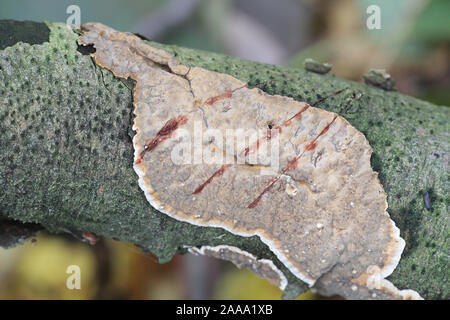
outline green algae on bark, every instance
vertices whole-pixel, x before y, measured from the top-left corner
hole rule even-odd
[[[184,252],[186,247],[206,245],[229,245],[241,248],[260,258],[274,259],[277,266],[288,278],[289,285],[286,291],[292,298],[307,287],[290,274],[256,237],[246,238],[235,236],[221,229],[198,227],[177,221],[151,209],[139,188],[133,168],[132,129],[132,81],[115,78],[110,72],[99,67],[88,57],[77,51],[76,34],[62,24],[48,24],[51,31],[49,42],[38,44],[17,43],[0,51],[0,123],[2,152],[0,156],[0,215],[22,221],[39,223],[51,231],[76,230],[90,231],[102,236],[131,242],[153,252],[161,262],[167,262],[177,251]],[[425,298],[449,299],[448,276],[448,208],[449,108],[441,107],[403,95],[328,76],[241,60],[223,55],[151,43],[176,55],[181,63],[229,74],[271,94],[281,94],[339,113],[366,136],[374,150],[371,166],[378,172],[388,198],[390,216],[399,227],[407,245],[399,265],[389,278],[397,287],[414,289]],[[428,192],[432,208],[427,211],[423,199],[424,192]]]

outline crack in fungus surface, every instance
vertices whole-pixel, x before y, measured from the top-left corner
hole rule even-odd
[[[84,33],[78,41],[84,45],[93,45],[97,51],[91,54],[97,64],[112,71],[116,76],[135,79],[134,100],[134,168],[138,176],[139,185],[151,205],[158,210],[178,220],[201,226],[222,228],[234,234],[245,237],[257,235],[295,276],[326,294],[338,294],[347,298],[417,299],[421,297],[413,290],[399,290],[384,278],[392,273],[398,263],[405,244],[387,211],[386,194],[370,164],[372,150],[364,135],[338,115],[283,96],[270,95],[258,89],[249,89],[245,83],[231,76],[196,67],[184,66],[166,51],[152,47],[134,35],[117,31],[98,23],[89,23],[82,26]],[[228,129],[244,129],[262,133],[246,148],[234,148],[230,156],[234,160],[244,158],[244,163],[213,163],[195,160],[198,150],[211,150],[217,154],[229,154],[222,141],[213,141],[202,134],[211,128],[225,135]],[[186,134],[194,137],[194,148],[183,149],[187,154],[194,153],[194,161],[179,163],[173,160],[173,151],[188,140]],[[278,154],[255,153],[275,141],[279,143]],[[278,168],[270,168],[275,154],[279,162]],[[242,254],[229,259],[238,261]],[[195,138],[200,132],[200,138],[195,145]]]

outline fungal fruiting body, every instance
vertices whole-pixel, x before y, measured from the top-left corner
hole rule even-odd
[[[286,289],[287,280],[283,273],[274,265],[273,261],[266,259],[259,259],[250,253],[236,247],[224,245],[218,246],[203,246],[199,248],[193,247],[189,248],[189,252],[198,255],[205,255],[232,262],[239,268],[245,267],[260,277],[268,279],[272,284],[278,287],[282,290]]]
[[[200,226],[220,227],[234,234],[246,237],[257,235],[296,277],[326,293],[353,298],[418,298],[409,291],[403,295],[385,279],[397,265],[405,244],[387,211],[386,194],[370,164],[371,148],[364,135],[338,115],[283,96],[272,96],[258,89],[248,89],[245,83],[231,76],[199,68],[183,66],[168,52],[153,47],[132,34],[119,32],[96,22],[81,26],[84,33],[79,40],[82,45],[94,45],[96,52],[91,54],[99,65],[110,70],[117,76],[137,80],[134,92],[134,168],[138,176],[139,185],[154,208],[176,219]],[[244,146],[225,140],[230,130],[238,137],[247,131],[256,132],[256,138]],[[220,163],[205,159],[205,154],[224,157],[225,161]],[[212,140],[211,130],[216,133]]]

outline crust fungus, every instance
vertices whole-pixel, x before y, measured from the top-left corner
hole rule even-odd
[[[224,245],[223,245],[213,247],[209,246],[203,246],[199,248],[193,247],[189,249],[189,252],[198,255],[205,255],[232,262],[239,268],[245,267],[260,277],[268,279],[272,284],[278,287],[282,290],[286,289],[287,280],[283,273],[277,268],[271,260],[267,259],[259,259],[253,255],[236,247]]]
[[[139,178],[139,184],[150,204],[158,210],[176,219],[197,225],[223,228],[234,234],[246,237],[257,235],[295,276],[326,294],[338,294],[350,298],[420,298],[415,292],[398,290],[385,278],[392,273],[398,263],[405,244],[387,211],[386,194],[370,164],[372,150],[364,135],[338,115],[283,96],[269,95],[257,88],[249,89],[245,83],[228,75],[182,65],[168,52],[153,47],[132,34],[118,32],[99,23],[89,23],[82,26],[84,32],[79,41],[84,45],[93,45],[97,51],[91,54],[99,65],[110,70],[117,76],[137,80],[134,92],[134,168]],[[199,250],[245,265],[262,262],[236,249],[224,247],[218,249],[206,248]],[[243,147],[236,142],[225,141],[229,130],[250,130],[255,133]],[[222,157],[223,162],[207,161],[205,154]],[[183,154],[182,161],[174,161],[174,154]],[[211,130],[221,135],[210,136]],[[248,257],[247,263],[242,260],[244,256]]]

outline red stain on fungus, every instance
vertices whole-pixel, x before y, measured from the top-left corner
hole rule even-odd
[[[249,209],[251,209],[255,208],[260,201],[263,195],[269,191],[273,186],[280,178],[279,177],[275,177],[270,180],[268,185],[254,201],[249,205],[248,206]]]
[[[332,123],[335,121],[336,117],[331,121],[331,122],[327,124],[325,128],[320,132],[319,136],[321,136],[326,133],[329,129]]]
[[[288,162],[287,166],[282,172],[282,175],[289,171],[295,170],[298,164],[298,160],[302,157],[305,152],[314,150],[318,144],[317,142],[318,138],[326,133],[337,118],[337,116],[335,116],[332,121],[327,124],[321,131],[310,143],[306,145],[305,150],[298,156],[292,160]],[[263,195],[267,192],[272,188],[274,183],[280,179],[280,175],[279,177],[272,178],[268,185],[260,194],[248,207],[250,209],[254,208],[259,202]],[[304,110],[299,113],[293,117],[300,115],[301,120],[301,113],[309,107],[308,104],[304,109]]]
[[[291,124],[293,119],[295,119],[299,121],[302,119],[302,113],[310,107],[307,103],[300,111],[290,118],[282,123],[281,125],[276,126],[272,129],[268,129],[267,132],[266,136],[257,140],[256,143],[249,147],[245,148],[243,152],[244,156],[247,156],[250,152],[254,152],[259,149],[261,140],[266,139],[264,140],[269,141],[278,134],[282,134],[282,126],[287,127]]]
[[[314,150],[317,146],[317,142],[315,141],[313,141],[307,145],[305,149],[306,151],[310,151]]]
[[[309,104],[306,104],[302,109],[293,116],[287,120],[283,122],[282,126],[288,127],[287,126],[291,125],[293,119],[295,119],[299,121],[302,119],[302,113],[307,110],[310,106]]]
[[[228,91],[220,95],[212,97],[206,100],[205,104],[212,105],[216,102],[223,99],[230,99],[235,91],[247,87],[246,83],[244,86]]]
[[[140,154],[135,163],[139,165],[142,161],[146,153],[152,151],[161,143],[166,140],[170,138],[175,131],[182,125],[186,123],[188,119],[186,116],[181,115],[172,119],[168,120],[165,124],[156,135],[154,138],[147,141],[144,146],[144,150]]]
[[[216,172],[197,188],[195,190],[193,193],[193,194],[197,194],[201,192],[214,178],[222,176],[224,172],[227,168],[231,167],[231,164],[224,164],[226,165],[222,165]]]
[[[285,171],[282,173],[289,171],[294,170],[296,167],[298,163],[298,158],[294,158],[293,160],[289,161],[288,160],[288,164]]]
[[[250,152],[254,152],[259,149],[262,140],[264,139],[268,141],[274,137],[282,132],[281,126],[289,126],[294,118],[299,121],[302,119],[302,113],[310,107],[307,103],[302,109],[290,118],[282,123],[282,125],[277,126],[272,129],[267,130],[266,136],[257,140],[252,146],[245,148],[242,152],[246,157]],[[193,194],[198,194],[215,178],[223,175],[223,172],[232,164],[224,165],[194,191]],[[264,194],[270,190],[273,186],[281,177],[273,177],[269,182],[269,184],[263,191],[247,208],[253,208],[257,205]],[[238,88],[231,91],[229,91],[221,95],[211,98],[206,101],[207,104],[212,104],[221,99],[226,98],[230,98],[232,95],[232,93],[241,88]],[[298,157],[288,164],[288,166],[283,171],[284,174],[287,171],[295,169],[298,161]]]

